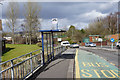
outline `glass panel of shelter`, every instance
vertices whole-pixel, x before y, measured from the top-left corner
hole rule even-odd
[[[51,32],[47,32],[45,33],[44,34],[44,52],[45,62],[48,61],[52,60],[53,56],[53,51],[52,46],[53,48],[52,41],[53,41],[52,38],[52,33]]]

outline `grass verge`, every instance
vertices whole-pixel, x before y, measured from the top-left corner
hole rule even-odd
[[[2,60],[2,62],[12,59],[25,54],[36,50],[41,49],[41,48],[36,45],[32,45],[20,44],[6,44],[6,49],[7,50],[3,51]]]

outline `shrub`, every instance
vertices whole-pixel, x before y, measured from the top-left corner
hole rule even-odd
[[[36,45],[40,47],[42,47],[42,43],[40,42],[39,41]]]
[[[37,37],[32,37],[32,44],[36,44],[38,41],[37,42]]]

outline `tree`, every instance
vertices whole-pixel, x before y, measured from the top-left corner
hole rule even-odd
[[[37,25],[40,25],[39,16],[40,8],[39,8],[37,3],[30,2],[26,2],[28,3],[25,5],[25,14],[26,26],[25,26],[27,30],[25,31],[28,31],[29,41],[30,46],[32,43],[32,36],[37,36],[35,35],[37,30],[40,29],[40,26]]]
[[[85,30],[83,29],[79,30],[74,27],[76,26],[71,25],[68,31],[67,32],[68,40],[69,38],[70,42],[77,42],[82,41],[82,40],[85,36]]]
[[[87,35],[102,35],[103,36],[111,34],[116,34],[117,32],[117,14],[116,13],[114,14],[110,13],[108,16],[104,17],[105,18],[100,17],[94,20],[94,22],[90,23],[88,28],[85,29],[87,33]]]
[[[109,31],[111,34],[115,34],[117,31],[117,14],[114,14],[110,13],[110,15],[109,15],[105,18],[104,19],[104,23],[106,27]]]
[[[2,33],[2,37],[4,37],[9,33],[7,33],[3,31]]]
[[[23,23],[22,25],[21,23],[21,28],[24,33],[26,41],[25,39],[26,44],[28,44],[28,33],[26,25]]]
[[[73,38],[75,33],[75,29],[76,31],[75,26],[71,25],[67,33],[68,38],[69,37],[72,37]]]
[[[9,4],[7,8],[6,17],[7,18],[6,23],[7,27],[9,27],[9,29],[10,29],[12,33],[11,32],[12,40],[12,44],[14,44],[15,43],[14,38],[15,40],[14,32],[16,31],[17,27],[16,26],[17,20],[19,13],[19,7],[17,3],[13,2],[9,2]]]

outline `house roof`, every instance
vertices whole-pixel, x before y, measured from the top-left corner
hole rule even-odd
[[[88,35],[91,36],[101,36],[99,35]]]

